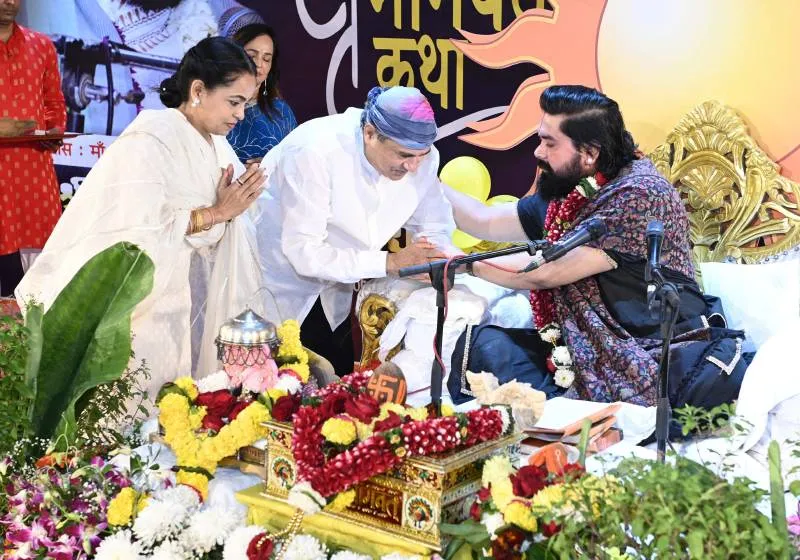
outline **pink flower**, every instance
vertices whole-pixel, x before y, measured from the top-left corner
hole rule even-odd
[[[278,368],[274,360],[269,359],[263,364],[250,367],[244,370],[241,374],[242,387],[245,390],[257,393],[261,393],[272,387],[277,383],[278,377]]]
[[[794,515],[787,518],[789,532],[793,535],[800,536],[800,515]]]

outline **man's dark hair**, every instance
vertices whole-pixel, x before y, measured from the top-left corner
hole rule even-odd
[[[595,147],[599,149],[597,168],[608,179],[617,176],[621,169],[636,159],[636,146],[631,135],[626,129],[617,103],[602,93],[594,89],[579,85],[558,85],[549,87],[543,91],[540,97],[540,107],[546,114],[566,116],[560,126],[560,131],[570,138],[576,149]]]

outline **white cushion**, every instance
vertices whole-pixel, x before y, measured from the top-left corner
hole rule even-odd
[[[730,328],[744,330],[747,337],[744,346],[745,351],[755,351],[768,339],[794,323],[800,315],[800,259],[766,264],[701,263],[700,267],[704,291],[721,299]]]

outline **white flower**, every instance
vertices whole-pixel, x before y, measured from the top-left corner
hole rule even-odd
[[[307,515],[312,515],[318,512],[325,506],[327,502],[324,497],[313,488],[309,482],[301,482],[294,485],[290,491],[288,498],[288,503],[293,506],[303,510]]]
[[[561,337],[561,331],[558,326],[553,323],[551,323],[542,328],[539,333],[542,340],[552,345],[555,345]]]
[[[283,390],[290,394],[294,394],[302,389],[302,382],[293,375],[287,374],[282,374],[279,378],[274,388],[276,389]]]
[[[223,560],[247,560],[247,548],[254,537],[265,532],[264,528],[259,526],[251,525],[249,526],[239,527],[233,530],[226,541],[223,551]]]
[[[244,521],[240,513],[222,507],[213,507],[198,512],[191,517],[188,525],[181,535],[181,541],[186,549],[200,555],[208,553],[217,545],[222,545],[230,532]]]
[[[569,388],[574,381],[575,374],[573,370],[566,368],[559,367],[556,371],[554,375],[554,380],[556,384],[560,387],[565,388]]]
[[[131,534],[129,530],[123,530],[108,537],[101,542],[95,553],[96,560],[139,560],[143,558],[141,549],[139,544],[131,541]]]
[[[506,524],[503,515],[499,511],[492,514],[488,514],[484,513],[481,518],[481,522],[484,526],[489,534],[492,541],[496,538],[496,531]]]
[[[184,506],[177,502],[171,501],[152,500],[142,512],[136,516],[133,526],[133,532],[145,547],[151,547],[165,539],[178,534],[182,528],[189,512]]]
[[[152,556],[150,556],[149,560],[185,560],[190,554],[190,552],[178,543],[174,541],[170,540],[164,542],[153,550]]]
[[[492,408],[500,413],[502,421],[502,434],[506,434],[511,426],[511,418],[508,411],[508,408],[504,406],[494,406]]]
[[[314,537],[309,535],[296,535],[286,547],[283,556],[284,560],[327,560],[327,547]]]
[[[226,390],[230,389],[230,380],[227,373],[224,370],[220,370],[215,373],[198,380],[196,383],[199,393],[211,392],[219,390]]]
[[[363,555],[350,551],[340,551],[331,556],[330,560],[372,560],[372,556]]]
[[[161,490],[156,494],[155,499],[161,502],[170,502],[178,505],[188,511],[193,508],[199,507],[200,503],[200,499],[195,489],[183,484]]]
[[[552,354],[552,359],[554,363],[557,367],[567,367],[572,365],[573,361],[569,350],[567,346],[558,346],[553,349]]]

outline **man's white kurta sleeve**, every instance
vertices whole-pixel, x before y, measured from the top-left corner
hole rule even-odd
[[[416,209],[405,225],[414,240],[424,237],[444,249],[452,247],[451,239],[455,226],[451,205],[445,196],[441,185],[436,174],[439,159],[438,152],[434,152],[434,157],[422,168],[417,172],[427,174],[428,186]]]
[[[281,209],[282,228],[281,247],[286,257],[300,276],[345,283],[353,283],[365,278],[380,278],[386,276],[386,251],[333,247],[327,240],[327,224],[331,214],[331,189],[338,187],[326,168],[324,160],[300,148],[284,155],[280,164],[274,171],[275,178],[282,186]]]

